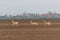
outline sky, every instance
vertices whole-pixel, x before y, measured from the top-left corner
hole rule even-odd
[[[41,14],[49,12],[49,11],[54,12],[60,13],[60,0],[0,0],[0,15],[9,14],[15,15],[16,14],[21,14],[21,13],[25,12],[29,13],[27,12],[32,13],[40,13]]]

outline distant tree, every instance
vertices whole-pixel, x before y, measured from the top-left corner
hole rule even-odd
[[[3,16],[8,17],[8,15],[6,14]]]
[[[49,10],[48,14],[52,14],[51,10],[50,12]]]

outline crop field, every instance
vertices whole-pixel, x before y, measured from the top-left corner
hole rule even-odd
[[[13,24],[11,20],[0,20],[0,40],[60,40],[60,20],[45,20],[47,22],[51,22],[51,25],[45,25],[45,22],[44,24],[43,20],[14,20],[14,22],[18,22],[18,24]],[[32,24],[29,22],[32,21],[33,24],[33,22],[38,23],[38,25]]]

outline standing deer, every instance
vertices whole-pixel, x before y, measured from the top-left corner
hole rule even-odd
[[[51,24],[51,22],[49,22],[51,21],[47,22],[44,20],[43,19],[44,24],[50,26]]]
[[[38,24],[39,23],[30,21],[31,25],[33,25],[33,29],[35,25],[36,27]]]
[[[13,19],[12,22],[13,26],[15,26],[19,23],[16,21],[16,23]]]

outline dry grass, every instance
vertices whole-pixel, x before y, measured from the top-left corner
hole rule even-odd
[[[44,29],[46,28],[42,29],[26,29],[22,28],[24,29],[0,29],[0,40],[60,40],[60,28],[59,30],[57,29]]]
[[[0,25],[0,40],[60,40],[60,25],[45,26],[43,25],[35,26],[34,30],[32,25],[20,25],[16,26],[10,25]],[[6,23],[12,24],[11,23],[11,21],[0,21],[0,23],[3,23],[1,24]],[[25,21],[22,20],[18,22],[24,23],[22,22],[27,22],[28,23],[30,21]],[[41,22],[43,21],[38,21]],[[51,22],[53,22],[52,20]],[[56,22],[58,22],[57,20]],[[60,21],[59,20],[59,22],[60,22]]]

